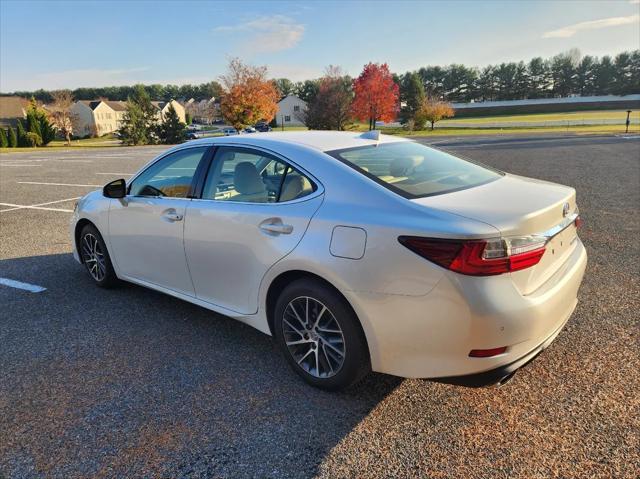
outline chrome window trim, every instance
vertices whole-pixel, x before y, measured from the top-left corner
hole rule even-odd
[[[209,144],[202,144],[198,145],[193,145],[170,149],[169,151],[165,151],[159,156],[154,159],[149,163],[142,169],[137,172],[134,176],[126,180],[127,190],[128,191],[132,183],[142,174],[159,162],[170,155],[181,151],[189,149],[203,148],[206,150],[215,145]],[[155,198],[161,196],[134,196],[137,197],[142,197]]]
[[[226,143],[212,143],[208,146],[217,147],[228,147],[226,146],[246,148],[266,153],[277,158],[298,170],[310,179],[313,180],[317,187],[316,191],[306,196],[283,202],[266,202],[262,203],[256,202],[232,201],[224,201],[224,203],[244,205],[285,205],[297,203],[313,199],[323,194],[325,190],[323,184],[313,175],[293,161],[274,151],[267,148],[241,143],[232,142]],[[222,202],[222,201],[209,198],[192,198],[193,201]]]

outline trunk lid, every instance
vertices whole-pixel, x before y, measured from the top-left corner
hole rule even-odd
[[[574,224],[565,225],[576,210],[576,196],[573,188],[544,181],[507,174],[501,178],[486,184],[455,192],[412,200],[414,202],[427,207],[445,211],[489,224],[498,229],[503,237],[547,234],[551,236],[544,255],[538,264],[528,269],[510,273],[516,285],[523,295],[530,294],[547,281],[563,264],[576,246],[576,229]]]

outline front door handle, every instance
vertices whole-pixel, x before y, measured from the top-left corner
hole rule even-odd
[[[169,209],[164,212],[162,216],[167,220],[173,222],[181,221],[183,219],[183,215],[179,214],[173,209]]]
[[[259,228],[264,232],[271,235],[290,234],[293,232],[293,225],[283,224],[282,220],[278,218],[271,218],[260,223]]]

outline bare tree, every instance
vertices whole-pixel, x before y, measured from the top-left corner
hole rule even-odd
[[[67,145],[71,145],[71,138],[74,128],[77,124],[77,116],[71,110],[73,103],[73,99],[71,91],[67,90],[61,90],[59,91],[52,92],[53,102],[50,109],[52,121],[55,126],[63,135],[66,141]]]

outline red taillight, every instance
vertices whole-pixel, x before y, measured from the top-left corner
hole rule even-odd
[[[482,358],[486,358],[496,356],[504,353],[507,349],[506,345],[505,347],[502,347],[490,349],[475,349],[470,351],[469,357]]]
[[[545,239],[533,237],[487,240],[455,240],[402,236],[397,239],[401,244],[422,257],[445,268],[465,275],[480,276],[496,275],[526,269],[538,263],[545,252]]]
[[[577,216],[574,221],[574,224],[577,229],[581,227],[582,227],[583,223],[581,216]]]

